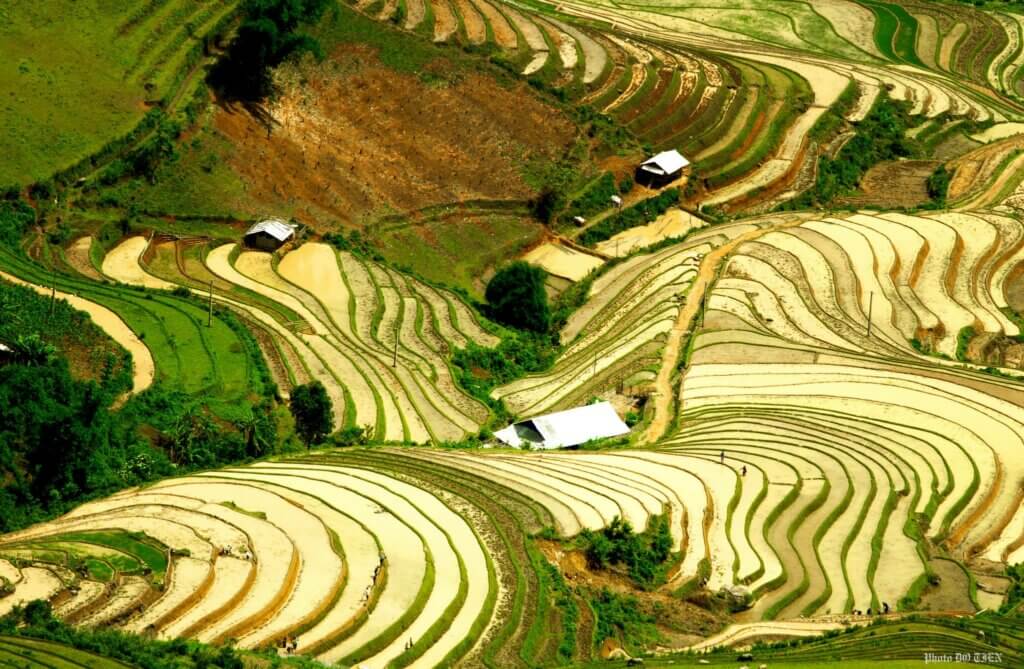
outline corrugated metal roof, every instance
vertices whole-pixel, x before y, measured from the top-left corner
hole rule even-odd
[[[261,233],[267,234],[282,242],[294,235],[294,227],[291,225],[279,219],[268,219],[255,224],[246,232],[246,236]]]
[[[640,166],[647,171],[661,174],[671,174],[688,166],[691,163],[676,150],[668,150],[660,153],[645,161]]]
[[[0,343],[0,352],[11,353],[13,352],[13,349],[12,349],[8,346],[2,343]]]
[[[577,446],[592,440],[624,435],[629,432],[629,428],[618,416],[610,403],[604,401],[585,406],[536,417],[516,423],[494,433],[500,441],[514,447],[528,447],[550,449]]]

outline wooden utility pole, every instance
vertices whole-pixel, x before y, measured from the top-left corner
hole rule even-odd
[[[213,284],[212,279],[209,282],[209,289],[208,312],[208,321],[207,326],[208,328],[212,327],[213,303]]]
[[[393,368],[397,368],[398,347],[399,343],[399,322],[396,318],[394,337],[393,362],[392,364]]]
[[[873,296],[874,294],[872,290],[869,296],[869,303],[868,318],[866,334],[867,338],[871,336],[872,322],[873,300]]]

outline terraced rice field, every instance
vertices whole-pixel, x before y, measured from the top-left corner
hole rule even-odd
[[[128,669],[129,665],[88,652],[57,643],[21,637],[0,637],[0,660],[4,665],[21,669],[73,669],[79,667],[88,667],[96,669]]]
[[[109,252],[103,262],[104,273],[125,284],[168,290],[178,286],[212,290],[212,298],[261,330],[262,349],[282,380],[317,379],[325,385],[334,405],[336,426],[367,426],[376,440],[405,442],[456,441],[476,432],[489,416],[489,409],[456,386],[448,361],[452,351],[472,341],[485,346],[497,344],[497,338],[482,328],[470,308],[456,295],[321,243],[306,244],[279,259],[267,253],[243,252],[230,243],[178,261],[175,242],[148,252],[146,240],[138,236],[127,240]]]
[[[327,387],[338,427],[366,427],[374,447],[322,452],[173,478],[86,504],[61,518],[0,538],[0,576],[14,587],[0,611],[42,597],[70,624],[269,650],[297,636],[299,652],[329,663],[370,667],[551,666],[592,659],[596,614],[545,555],[572,547],[558,542],[623,519],[642,530],[655,515],[667,518],[676,560],[661,593],[704,589],[750,597],[733,628],[703,646],[820,632],[870,611],[926,608],[957,615],[1000,604],[1004,593],[975,587],[1024,559],[1024,320],[1024,222],[1019,219],[1024,22],[1012,13],[922,2],[708,0],[700,6],[572,0],[512,5],[489,0],[358,3],[358,8],[432,39],[497,49],[516,70],[614,119],[652,149],[677,148],[694,161],[696,201],[732,212],[781,203],[816,178],[821,122],[838,103],[850,124],[864,119],[882,94],[909,102],[917,138],[981,127],[951,161],[950,210],[939,213],[781,213],[710,225],[680,210],[619,234],[586,254],[568,242],[540,246],[527,257],[563,281],[593,280],[586,301],[565,322],[556,363],[493,389],[491,398],[522,419],[610,397],[637,424],[621,448],[542,453],[436,448],[488,433],[497,413],[459,386],[449,360],[459,347],[498,345],[498,332],[456,294],[374,261],[313,241],[271,255],[198,239],[132,236],[102,254],[87,237],[37,263],[0,250],[3,275],[67,296],[136,354],[136,392],[157,381],[229,405],[253,393],[255,344],[281,390],[315,379]],[[143,82],[173,71],[184,35],[230,11],[233,3],[165,3],[135,16],[157,38],[138,46],[130,75]],[[0,666],[18,657],[15,640],[0,639]],[[937,648],[954,642],[931,629]]]
[[[565,349],[551,370],[501,386],[493,394],[522,417],[575,406],[645,373],[653,396],[627,450],[534,453],[390,447],[319,453],[175,478],[87,504],[58,519],[0,538],[0,574],[16,587],[2,607],[42,596],[71,623],[265,649],[298,636],[300,653],[343,664],[420,667],[554,662],[574,591],[560,587],[530,535],[571,537],[623,518],[639,529],[664,514],[678,558],[666,589],[692,584],[750,594],[732,635],[788,632],[782,626],[749,627],[761,621],[821,617],[818,626],[871,609],[910,610],[935,593],[960,587],[953,613],[971,612],[983,604],[956,575],[967,569],[984,579],[1001,565],[1024,560],[1024,411],[1018,370],[1004,365],[996,374],[964,356],[981,336],[1012,345],[1020,333],[1008,296],[1024,267],[1024,223],[1004,212],[976,211],[926,214],[775,215],[693,230],[685,241],[623,260],[596,278],[587,301],[560,332]],[[452,383],[446,360],[455,345],[496,343],[458,298],[388,268],[312,242],[277,257],[235,249],[129,240],[108,253],[101,267],[108,276],[153,287],[213,285],[212,298],[280,338],[309,375],[330,386],[342,422],[373,420],[378,441],[454,439],[476,430],[488,416]],[[593,640],[573,638],[578,657],[588,657]]]
[[[258,382],[246,340],[220,317],[214,317],[207,328],[208,315],[205,305],[160,291],[148,294],[108,282],[102,283],[71,273],[71,268],[60,265],[58,271],[52,271],[9,250],[0,252],[0,271],[6,279],[28,284],[46,295],[55,287],[58,296],[91,315],[98,325],[133,354],[133,391],[138,392],[157,381],[190,394],[207,394],[224,415],[233,415],[231,406],[254,389]],[[145,243],[144,238],[132,238],[105,263],[105,270],[118,274],[129,261],[137,263],[137,257]],[[148,282],[151,289],[168,287],[155,281]],[[56,270],[61,260],[50,258]]]

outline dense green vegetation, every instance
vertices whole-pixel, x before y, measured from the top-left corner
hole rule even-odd
[[[15,351],[0,362],[0,531],[9,531],[62,512],[87,499],[175,473],[219,465],[267,454],[281,447],[275,389],[252,335],[229,312],[215,314],[213,334],[230,335],[232,342],[210,357],[227,364],[240,356],[243,365],[231,367],[232,373],[253,374],[254,385],[238,395],[231,388],[231,411],[221,404],[208,380],[194,387],[176,384],[172,378],[158,376],[156,384],[114,411],[114,401],[132,386],[131,356],[99,330],[87,317],[60,300],[0,281],[0,340]],[[154,298],[147,293],[82,281],[67,284],[67,276],[54,274],[58,289],[76,291],[118,310],[145,337],[161,368],[161,333],[189,359],[187,372],[201,371],[199,351],[209,353],[205,320],[193,324],[204,339],[193,350],[188,340],[167,335],[173,319],[181,316],[181,307],[170,306],[197,298]],[[3,257],[20,269],[33,267],[10,252]],[[153,327],[139,327],[143,313],[155,321]],[[39,270],[28,278],[43,282],[51,278]],[[198,305],[192,308],[200,315],[205,310]]]
[[[587,246],[595,246],[598,242],[606,240],[627,229],[649,223],[678,203],[680,195],[678,188],[669,188],[655,196],[607,217],[596,224],[588,228],[579,236],[578,241]]]
[[[1006,575],[1011,581],[1011,585],[1007,592],[1005,600],[1003,605],[1000,609],[1000,613],[1007,613],[1016,612],[1020,614],[1024,612],[1020,610],[1021,604],[1024,603],[1024,562],[1013,565],[1006,566]]]
[[[489,315],[495,320],[509,326],[538,333],[548,332],[551,325],[551,314],[545,289],[546,273],[541,269],[522,261],[515,261],[501,268],[488,283],[485,294]]]
[[[19,198],[17,190],[15,189],[4,194],[3,199],[0,199],[0,243],[13,246],[20,240],[22,236],[35,221],[35,211]]]
[[[87,495],[114,490],[124,484],[117,472],[127,467],[136,445],[122,442],[113,436],[113,422],[108,410],[112,397],[93,382],[76,381],[71,377],[66,359],[53,358],[40,364],[22,364],[18,362],[0,366],[0,472],[5,483],[0,490],[0,530],[8,531],[33,519],[42,510],[60,510],[64,502],[76,501]]]
[[[820,142],[830,139],[836,135],[846,124],[846,117],[852,109],[858,98],[860,92],[856,83],[851,81],[840,96],[825,112],[816,122],[808,134],[809,139]]]
[[[861,121],[855,124],[856,135],[848,141],[834,159],[823,155],[818,162],[818,174],[814,186],[782,205],[782,209],[798,209],[827,206],[839,197],[854,191],[869,168],[883,161],[909,157],[916,155],[917,149],[913,141],[907,138],[905,133],[913,124],[909,112],[909,103],[895,101],[886,96],[880,96],[870,113]]]
[[[269,400],[254,406],[250,418],[233,426],[216,420],[198,399],[157,386],[135,397],[118,411],[112,411],[113,394],[94,381],[74,380],[65,358],[54,356],[42,363],[13,362],[0,366],[0,475],[0,531],[11,531],[66,510],[83,501],[164,476],[229,463],[265,454],[278,443],[275,408]]]
[[[461,386],[473,396],[489,405],[496,413],[496,420],[501,421],[507,418],[503,403],[493,401],[489,393],[496,387],[531,373],[539,372],[549,369],[557,358],[558,348],[550,335],[518,331],[508,331],[497,346],[491,349],[471,342],[464,348],[454,351],[452,361],[455,377]]]

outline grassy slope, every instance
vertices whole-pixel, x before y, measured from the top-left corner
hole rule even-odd
[[[46,2],[13,2],[0,4],[0,90],[4,91],[0,117],[0,146],[4,147],[5,158],[0,163],[0,183],[22,183],[47,177],[51,173],[100,148],[112,138],[128,130],[144,113],[142,87],[126,85],[121,77],[129,67],[130,52],[122,40],[116,39],[117,26],[130,9],[132,4],[84,0],[77,2],[50,0]]]

